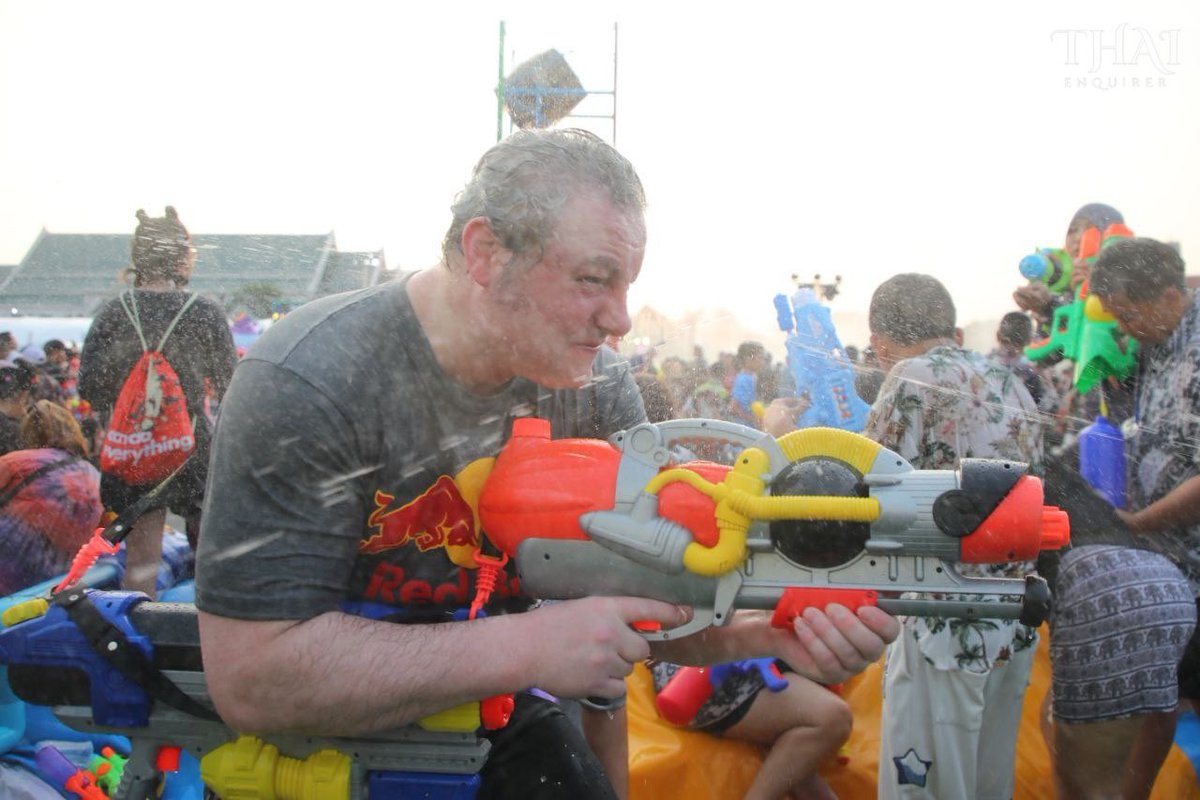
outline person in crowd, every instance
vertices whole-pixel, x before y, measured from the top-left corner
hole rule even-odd
[[[479,797],[623,797],[621,777],[609,784],[598,761],[554,705],[523,690],[534,686],[560,697],[623,698],[625,677],[652,649],[629,625],[636,620],[678,625],[687,613],[673,605],[643,598],[593,597],[529,608],[504,573],[486,618],[452,623],[453,612],[471,601],[476,581],[475,561],[427,539],[420,507],[436,484],[441,499],[461,498],[452,479],[465,465],[498,452],[515,417],[532,413],[551,421],[552,435],[603,437],[646,419],[629,367],[603,344],[631,328],[625,297],[641,266],[645,243],[644,192],[633,167],[610,146],[585,131],[552,129],[517,132],[485,152],[455,204],[440,264],[373,288],[313,301],[273,325],[238,366],[218,421],[197,557],[197,606],[208,689],[222,717],[235,729],[361,735],[392,728],[458,704],[506,692],[518,692],[510,724],[487,734],[492,743]],[[832,683],[868,665],[897,632],[896,620],[872,607],[854,613],[833,604],[824,613],[810,608],[791,630],[772,629],[765,614],[742,612],[727,626],[654,647],[655,654],[683,664],[766,655],[782,658],[804,674]],[[431,624],[414,625],[358,618],[341,610],[347,599],[381,602]],[[618,749],[601,746],[613,726],[590,739],[615,770],[625,770],[623,729]],[[486,548],[464,504],[465,537]]]
[[[688,722],[688,729],[765,746],[766,753],[759,769],[744,796],[744,800],[782,800],[791,796],[810,800],[836,800],[836,795],[816,770],[849,739],[853,723],[853,715],[847,703],[833,691],[792,671],[785,662],[776,661],[774,665],[787,686],[777,691],[769,691],[766,681],[756,667],[733,670],[699,709],[694,719]],[[650,664],[656,691],[661,692],[678,673],[679,665],[651,658]]]
[[[70,371],[70,361],[71,355],[63,341],[59,339],[52,339],[45,342],[42,348],[44,355],[43,371],[62,386],[66,392],[70,394],[69,384],[73,385],[74,381]]]
[[[12,353],[18,349],[18,344],[13,334],[9,331],[2,331],[0,334],[0,361],[9,360]]]
[[[34,371],[25,363],[16,363],[6,360],[0,362],[0,455],[21,449],[20,434],[20,423],[28,409],[36,379]]]
[[[126,539],[128,564],[123,585],[154,595],[166,513],[169,508],[189,520],[189,538],[195,537],[194,520],[205,482],[211,434],[205,407],[206,387],[219,398],[229,383],[236,360],[232,337],[221,306],[208,298],[194,296],[185,290],[194,267],[195,254],[190,235],[173,207],[167,207],[165,217],[151,217],[139,209],[131,249],[133,288],[101,306],[87,334],[80,356],[79,393],[106,425],[125,380],[146,349],[156,347],[178,316],[161,351],[178,375],[193,429],[194,451],[182,469],[137,522]],[[156,485],[129,485],[113,474],[102,477],[102,497],[107,508],[119,514]]]
[[[643,403],[648,420],[652,422],[660,422],[674,419],[679,416],[674,406],[669,389],[663,380],[651,374],[641,373],[635,376],[636,384]]]
[[[60,383],[49,375],[44,368],[46,361],[43,349],[33,344],[13,353],[11,357],[15,363],[24,363],[29,369],[33,376],[31,392],[31,399],[36,400],[43,399],[66,405],[67,394]]]
[[[1081,258],[1080,245],[1092,227],[1103,233],[1111,224],[1125,222],[1123,215],[1111,205],[1100,203],[1088,203],[1078,209],[1070,220],[1062,247],[1072,259],[1070,286],[1058,294],[1052,294],[1044,282],[1032,281],[1016,290],[1013,295],[1018,308],[1035,316],[1042,334],[1047,334],[1056,308],[1074,301],[1077,289],[1087,280],[1090,269],[1086,259]],[[1106,417],[1118,425],[1132,414],[1133,380],[1120,381],[1115,377],[1108,377],[1090,392],[1080,395],[1072,384],[1059,394],[1058,421],[1053,444],[1053,452],[1060,451],[1059,442],[1068,446],[1075,441],[1079,429],[1087,425],[1102,411]],[[1068,448],[1066,452],[1070,455],[1075,452]]]
[[[698,711],[696,717],[687,724],[690,729],[767,746],[767,754],[745,797],[749,800],[770,800],[789,796],[789,791],[808,800],[827,800],[835,797],[825,781],[816,773],[817,768],[849,738],[853,720],[849,706],[834,693],[792,671],[786,664],[777,661],[775,665],[787,686],[780,691],[769,691],[763,675],[756,669],[731,670],[729,676]],[[674,418],[662,380],[639,374],[636,381],[650,422],[664,422]],[[662,691],[680,669],[680,665],[650,658],[648,662],[656,692]],[[717,452],[690,441],[707,460],[729,464],[738,451],[724,446]],[[697,453],[676,446],[671,455],[680,461],[693,460]]]
[[[1200,463],[1194,447],[1200,432],[1200,302],[1184,282],[1184,262],[1175,248],[1144,237],[1118,242],[1102,251],[1090,275],[1090,287],[1126,334],[1140,341],[1133,424],[1126,433],[1126,509],[1114,512],[1134,534],[1125,547],[1077,547],[1063,555],[1055,588],[1057,610],[1051,640],[1056,778],[1064,796],[1092,798],[1113,797],[1118,786],[1124,798],[1147,798],[1173,740],[1177,701],[1200,699],[1200,636],[1194,635],[1200,578]]]
[[[761,422],[754,409],[755,404],[759,402],[759,375],[767,362],[767,354],[761,342],[747,341],[739,345],[735,362],[736,372],[730,391],[730,403],[731,419],[751,427],[759,427]]]
[[[1005,313],[996,331],[997,346],[988,356],[1006,367],[1023,382],[1039,410],[1050,414],[1058,408],[1059,400],[1053,381],[1044,376],[1041,370],[1026,358],[1024,350],[1031,340],[1033,324],[1028,314],[1018,311]]]
[[[724,372],[720,361],[706,367],[705,373],[699,376],[697,385],[682,407],[682,413],[684,417],[724,420],[729,418],[729,394],[724,385]]]
[[[1037,640],[1036,631],[1013,620],[977,620],[905,617],[901,636],[889,647],[885,670],[878,781],[879,797],[977,798],[986,800],[1012,797],[1017,731]],[[1036,475],[1042,463],[1042,433],[1033,401],[1024,385],[1005,368],[957,344],[955,306],[945,287],[933,277],[909,273],[894,276],[877,287],[870,304],[868,319],[872,345],[882,365],[889,370],[870,413],[864,435],[899,453],[917,469],[956,469],[961,458],[997,458],[1026,463]],[[958,565],[962,574],[1023,576],[1034,569],[1031,562],[1002,565]]]
[[[1069,222],[1063,248],[1073,261],[1072,273],[1069,287],[1058,295],[1053,294],[1044,282],[1033,279],[1013,292],[1013,298],[1018,308],[1036,317],[1043,332],[1047,332],[1054,311],[1058,306],[1072,301],[1077,287],[1088,278],[1089,267],[1079,259],[1081,241],[1089,228],[1097,228],[1102,231],[1112,224],[1125,222],[1123,215],[1112,206],[1102,203],[1088,203],[1078,209]]]
[[[676,414],[680,414],[686,400],[690,397],[696,386],[698,377],[690,363],[677,356],[669,356],[662,362],[662,379],[670,396],[671,402]]]
[[[860,398],[868,404],[873,404],[877,396],[886,371],[880,366],[878,358],[873,347],[868,345],[863,351],[860,361],[855,367],[855,389]]]
[[[77,551],[89,539],[103,512],[99,493],[100,475],[87,460],[88,450],[78,424],[70,412],[57,403],[41,400],[34,403],[20,424],[22,448],[0,456],[0,553],[0,597],[64,573]]]

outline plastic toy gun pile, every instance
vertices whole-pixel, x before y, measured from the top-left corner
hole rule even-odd
[[[1089,294],[1087,282],[1083,281],[1076,291],[1073,301],[1054,310],[1049,337],[1030,344],[1025,351],[1027,357],[1036,362],[1058,355],[1075,363],[1074,384],[1081,393],[1086,393],[1109,376],[1123,379],[1131,375],[1136,366],[1136,341],[1129,337],[1127,346],[1123,350],[1117,323],[1103,308],[1098,297]],[[1045,248],[1023,258],[1019,265],[1022,275],[1031,280],[1044,282],[1052,292],[1061,292],[1069,288],[1075,264],[1065,250]],[[1093,263],[1102,250],[1116,241],[1134,236],[1132,231],[1121,223],[1113,223],[1102,232],[1096,227],[1085,232],[1080,241],[1080,261],[1087,264]]]
[[[889,612],[974,618],[1014,618],[1036,626],[1049,611],[1049,594],[1043,579],[967,578],[957,572],[952,562],[984,563],[1031,559],[1041,550],[1063,547],[1070,537],[1065,513],[1043,505],[1042,484],[1018,463],[964,459],[959,471],[919,471],[894,453],[857,434],[825,427],[796,431],[778,440],[735,423],[691,419],[641,425],[605,440],[551,439],[549,422],[527,417],[515,421],[512,438],[497,457],[467,466],[477,491],[460,488],[474,503],[487,538],[515,561],[526,592],[534,597],[564,599],[593,595],[645,596],[694,607],[693,619],[676,629],[642,631],[652,641],[685,636],[729,621],[735,608],[774,609],[773,623],[784,628],[807,606],[874,604]],[[132,746],[112,798],[145,798],[153,795],[181,749],[199,760],[202,780],[220,796],[247,798],[474,798],[489,742],[479,736],[481,703],[469,704],[365,741],[288,736],[240,737],[208,710],[194,605],[146,601],[140,593],[72,589],[7,608],[0,637],[0,657],[15,696],[29,704],[52,707],[59,720],[77,731],[128,736]],[[698,440],[723,440],[743,448],[733,468],[703,461],[674,465],[670,448]],[[55,771],[96,797],[99,783],[58,764]],[[990,603],[937,598],[949,592],[989,596]]]

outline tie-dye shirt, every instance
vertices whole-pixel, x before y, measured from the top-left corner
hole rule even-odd
[[[22,487],[0,510],[0,597],[64,573],[78,549],[86,542],[99,522],[103,511],[99,491],[100,477],[98,471],[86,460],[76,459],[44,474]],[[0,457],[0,494],[14,487],[29,474],[47,464],[71,457],[68,452],[52,448],[17,450]]]
[[[905,457],[915,469],[956,469],[961,458],[996,458],[1028,463],[1032,473],[1040,473],[1043,455],[1042,431],[1036,407],[1024,383],[1007,368],[975,352],[950,345],[934,347],[921,356],[898,362],[886,377],[868,419],[865,435]],[[976,620],[911,617],[905,619],[905,633],[916,639],[926,659],[939,669],[960,669],[982,673],[1036,642],[1036,631],[1013,620]],[[1017,577],[1033,572],[1033,562],[1020,562],[1001,565],[957,565],[963,575]]]

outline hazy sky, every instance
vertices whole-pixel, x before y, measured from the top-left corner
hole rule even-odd
[[[478,155],[495,140],[499,20],[507,20],[509,65],[551,46],[561,49],[589,89],[612,89],[613,20],[619,22],[618,146],[638,166],[651,202],[646,266],[631,300],[672,313],[717,306],[770,329],[772,294],[788,289],[791,273],[845,276],[837,310],[864,308],[875,285],[897,271],[930,272],[948,283],[964,323],[1009,311],[1019,258],[1037,245],[1059,245],[1071,212],[1086,201],[1116,204],[1137,233],[1179,241],[1200,270],[1200,5],[1194,2],[922,3],[591,3],[585,18],[562,3],[416,3],[64,2],[0,0],[0,263],[18,263],[43,227],[56,232],[128,232],[140,206],[157,215],[171,203],[194,233],[335,233],[342,250],[385,248],[388,265],[415,269],[435,261],[449,205]]]

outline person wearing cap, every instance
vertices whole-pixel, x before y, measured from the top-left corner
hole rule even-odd
[[[1088,229],[1096,228],[1102,231],[1114,223],[1124,223],[1124,217],[1119,211],[1110,205],[1102,203],[1088,203],[1078,209],[1070,220],[1065,237],[1064,249],[1073,260],[1073,264],[1070,285],[1061,295],[1054,295],[1043,281],[1032,281],[1014,291],[1013,298],[1019,308],[1036,316],[1044,326],[1050,323],[1055,307],[1072,300],[1076,289],[1088,276],[1088,266],[1079,259],[1081,240]]]

